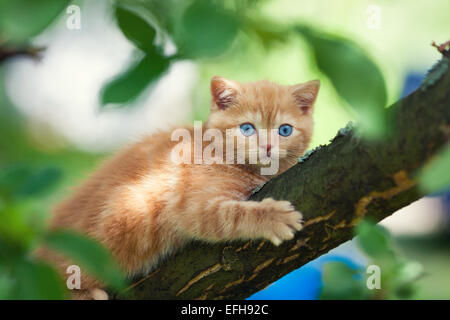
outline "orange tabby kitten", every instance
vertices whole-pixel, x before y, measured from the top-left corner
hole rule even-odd
[[[268,198],[260,202],[246,200],[254,188],[294,165],[307,148],[310,141],[313,127],[313,107],[319,88],[319,81],[312,81],[292,86],[282,86],[266,81],[242,84],[215,76],[211,81],[212,104],[210,117],[202,130],[216,129],[225,135],[227,129],[242,136],[247,140],[258,139],[258,143],[253,148],[245,145],[245,157],[257,153],[279,162],[279,170],[272,175],[262,175],[260,169],[265,166],[259,161],[253,164],[247,163],[214,164],[174,163],[171,153],[178,142],[171,139],[172,129],[154,134],[120,152],[107,162],[78,188],[76,192],[56,208],[50,224],[52,229],[60,228],[76,230],[94,238],[110,249],[124,271],[130,275],[149,271],[161,257],[181,247],[190,239],[198,239],[206,241],[224,241],[236,239],[268,239],[276,245],[293,238],[295,231],[301,229],[301,216],[288,201],[279,201]],[[107,298],[98,281],[82,274],[81,290],[75,290],[74,298]],[[40,256],[58,265],[64,275],[69,264],[58,255],[41,249]],[[260,129],[276,130],[277,139],[259,137]],[[234,142],[233,138],[224,142],[225,147]],[[197,141],[187,142],[195,150]],[[215,151],[215,156],[224,156],[223,151]],[[200,153],[209,143],[200,144]],[[194,136],[194,128],[185,128]],[[188,158],[193,159],[193,152]]]

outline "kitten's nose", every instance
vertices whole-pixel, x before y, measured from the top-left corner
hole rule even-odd
[[[269,144],[267,145],[266,146],[267,156],[269,156],[270,158],[271,154],[271,150],[272,146]]]

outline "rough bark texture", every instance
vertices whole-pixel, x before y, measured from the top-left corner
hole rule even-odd
[[[329,145],[319,147],[301,159],[298,164],[277,178],[273,179],[252,195],[251,199],[260,200],[266,197],[290,200],[305,216],[305,227],[294,239],[276,247],[267,241],[258,241],[209,244],[195,241],[145,277],[136,280],[128,290],[120,294],[117,298],[148,299],[243,299],[260,290],[281,277],[334,248],[353,237],[352,227],[365,216],[378,221],[422,197],[414,179],[415,172],[421,167],[446,144],[450,133],[450,59],[444,57],[430,72],[420,88],[388,109],[394,131],[389,139],[373,144],[360,139],[351,126],[341,130]]]

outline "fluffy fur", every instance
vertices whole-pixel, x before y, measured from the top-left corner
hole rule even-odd
[[[56,207],[50,223],[50,229],[73,229],[96,239],[109,248],[124,271],[130,275],[149,271],[161,258],[181,247],[192,238],[210,241],[265,238],[277,245],[294,237],[294,231],[301,229],[301,216],[288,201],[277,201],[269,198],[259,202],[246,200],[254,188],[272,177],[259,174],[260,164],[174,164],[170,157],[171,150],[178,143],[171,141],[172,129],[152,135],[124,149],[105,163],[84,182],[71,196]],[[308,147],[313,129],[313,105],[319,89],[319,81],[313,81],[293,86],[282,86],[266,81],[243,84],[215,76],[211,81],[212,104],[210,116],[203,129],[214,128],[223,132],[227,129],[238,130],[241,123],[251,123],[257,128],[276,129],[283,124],[291,124],[294,133],[287,137],[280,137],[278,145],[271,146],[279,155],[280,167],[278,174],[293,166]],[[81,290],[75,290],[74,298],[92,298],[105,297],[98,291],[102,286],[98,281],[82,273]],[[53,252],[41,248],[39,255],[57,265],[64,275],[69,262]],[[261,150],[247,150],[247,155]],[[193,134],[193,128],[187,128]]]

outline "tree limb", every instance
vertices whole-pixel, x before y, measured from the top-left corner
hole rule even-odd
[[[341,130],[329,145],[319,147],[301,159],[300,163],[269,182],[251,196],[251,200],[260,200],[266,197],[289,200],[303,213],[305,220],[304,229],[296,234],[295,238],[277,247],[266,241],[257,241],[211,244],[200,242],[193,242],[177,254],[171,257],[148,275],[136,280],[130,288],[115,297],[124,299],[243,299],[260,290],[290,272],[325,253],[353,237],[352,227],[364,217],[379,221],[423,196],[417,186],[414,176],[418,169],[426,164],[447,142],[450,132],[450,65],[448,55],[434,66],[420,88],[410,95],[391,106],[388,111],[393,131],[389,139],[372,144],[361,139],[350,126]]]
[[[41,47],[29,47],[13,48],[0,45],[0,64],[11,58],[16,57],[23,56],[30,57],[33,59],[39,59],[40,57],[41,52],[45,50],[45,48]]]

